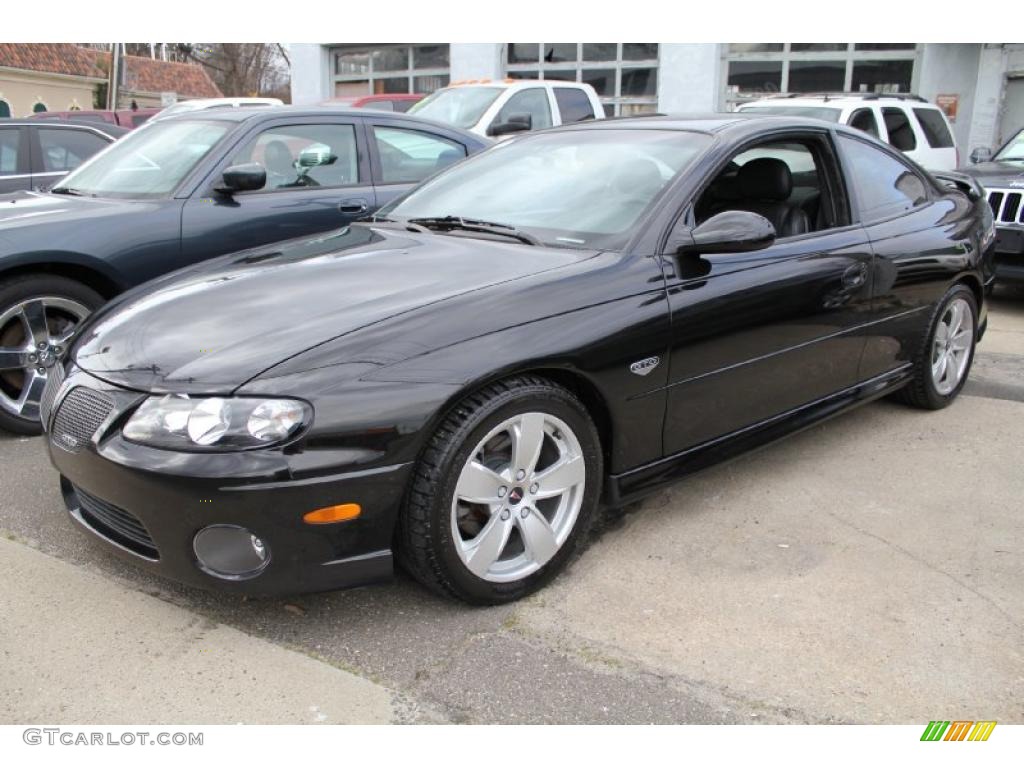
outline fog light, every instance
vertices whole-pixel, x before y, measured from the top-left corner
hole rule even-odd
[[[256,576],[266,567],[270,559],[269,549],[263,541],[243,527],[231,525],[211,525],[199,531],[194,538],[193,547],[200,567],[212,575],[227,579],[244,579]]]

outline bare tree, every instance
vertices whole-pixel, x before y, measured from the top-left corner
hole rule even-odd
[[[206,68],[211,77],[226,96],[254,96],[258,95],[288,97],[290,77],[290,62],[285,49],[278,43],[225,43],[197,44],[180,45],[176,52],[182,54],[183,60],[196,62]]]

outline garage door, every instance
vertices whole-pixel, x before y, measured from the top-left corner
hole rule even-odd
[[[1011,137],[1024,126],[1024,77],[1008,79],[1006,89],[999,141],[1000,145]]]

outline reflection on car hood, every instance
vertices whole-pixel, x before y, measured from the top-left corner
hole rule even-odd
[[[227,393],[269,368],[316,345],[402,313],[498,283],[565,266],[591,256],[593,252],[527,246],[496,241],[357,225],[316,238],[291,241],[226,256],[157,280],[122,296],[85,324],[71,354],[80,367],[108,381],[134,389],[156,392]]]
[[[1024,189],[1024,163],[1018,162],[1007,162],[993,161],[970,166],[960,169],[960,172],[967,174],[975,178],[986,188],[1019,188]]]

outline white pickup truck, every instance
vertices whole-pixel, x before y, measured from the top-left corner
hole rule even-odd
[[[521,80],[509,79],[502,81],[476,81],[456,83],[436,91],[409,109],[409,114],[444,122],[484,136],[497,137],[591,119],[601,119],[606,115],[594,88],[579,82],[555,80]]]

